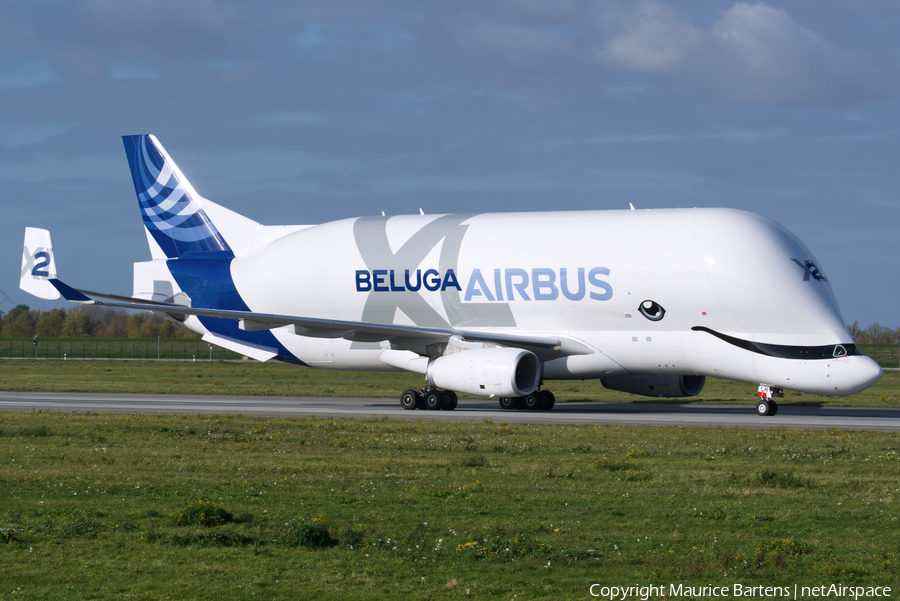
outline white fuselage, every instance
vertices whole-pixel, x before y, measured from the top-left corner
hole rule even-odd
[[[586,346],[589,352],[544,362],[544,379],[592,378],[632,374],[704,375],[827,395],[850,394],[866,388],[879,378],[882,370],[865,356],[785,358],[746,350],[706,330],[743,341],[788,347],[817,347],[852,343],[830,286],[808,248],[783,227],[758,215],[729,209],[676,209],[670,210],[561,212],[461,215],[427,215],[355,218],[299,229],[235,259],[230,267],[235,287],[253,312],[432,327],[450,327],[482,332],[550,335]],[[289,328],[274,330],[277,339],[300,361],[319,368],[366,370],[396,369],[398,352],[387,342],[371,343],[299,336]],[[664,317],[654,322],[638,310],[648,300],[663,308]]]

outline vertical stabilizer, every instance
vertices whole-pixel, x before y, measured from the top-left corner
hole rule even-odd
[[[24,245],[20,281],[20,288],[33,295],[48,300],[56,300],[60,298],[60,293],[49,280],[57,278],[57,273],[55,259],[53,253],[51,238],[49,231],[44,229],[27,227],[25,231]]]
[[[201,199],[155,137],[151,135],[123,136],[126,152],[145,227],[148,233],[168,258],[177,258],[188,252],[206,251],[233,252],[230,247],[201,206]]]

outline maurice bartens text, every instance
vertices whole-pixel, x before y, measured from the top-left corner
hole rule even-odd
[[[591,584],[589,591],[591,596],[615,601],[634,600],[647,601],[651,599],[667,597],[702,598],[716,597],[739,598],[770,598],[798,600],[819,599],[869,599],[891,597],[891,587],[868,586],[850,586],[839,584],[808,586],[795,584],[786,586],[749,586],[736,583],[730,585],[716,586],[712,585],[694,586],[679,584],[657,585],[609,586],[598,584]]]

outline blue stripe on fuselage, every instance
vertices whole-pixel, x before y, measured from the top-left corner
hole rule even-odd
[[[194,252],[180,258],[167,261],[167,266],[181,289],[191,298],[192,306],[196,307],[245,311],[250,311],[234,285],[230,270],[230,264],[234,257],[232,252]],[[306,366],[305,364],[287,350],[269,330],[247,331],[239,329],[237,320],[217,318],[199,317],[202,324],[212,333],[249,343],[276,349],[280,360]]]

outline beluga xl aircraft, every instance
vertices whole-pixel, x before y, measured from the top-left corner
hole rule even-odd
[[[652,397],[689,397],[700,393],[708,376],[758,385],[757,413],[774,416],[784,389],[823,395],[849,395],[866,389],[879,379],[883,370],[852,343],[828,279],[809,249],[787,229],[762,216],[738,210],[714,208],[377,216],[359,217],[317,225],[265,226],[199,196],[154,135],[123,137],[152,260],[135,263],[132,296],[103,294],[70,287],[58,279],[49,231],[26,228],[20,288],[41,298],[159,312],[203,335],[204,340],[261,361],[279,360],[320,369],[415,372],[425,376],[422,388],[404,391],[399,400],[405,409],[454,410],[458,393],[498,399],[503,409],[550,410],[555,396],[543,386],[550,380],[599,378],[606,388]]]

